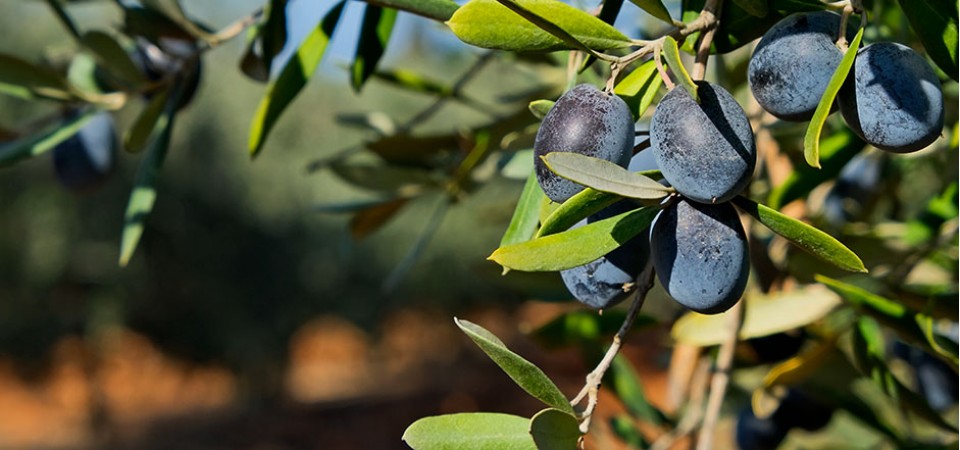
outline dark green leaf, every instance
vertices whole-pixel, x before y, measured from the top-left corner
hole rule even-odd
[[[364,16],[359,39],[351,71],[351,84],[356,92],[359,92],[363,85],[374,72],[377,65],[385,52],[397,15],[397,9],[385,9],[375,5],[367,5]]]
[[[124,6],[124,22],[123,29],[124,33],[130,36],[140,36],[155,44],[159,43],[162,37],[187,42],[192,42],[197,37],[189,31],[181,24],[176,22],[165,13],[149,5],[143,5],[148,7],[132,6]]]
[[[569,412],[549,408],[539,412],[530,420],[530,433],[538,450],[576,450],[578,442],[582,434],[579,429],[578,420]]]
[[[529,103],[528,107],[532,114],[539,119],[543,119],[556,102],[549,100],[536,100]]]
[[[638,375],[629,362],[622,354],[617,354],[607,374],[607,385],[611,387],[618,397],[627,408],[631,415],[654,425],[660,425],[666,421],[665,416],[653,406],[649,402],[646,397]]]
[[[459,6],[454,2],[450,0],[364,0],[365,2],[383,7],[396,9],[408,12],[439,21],[446,21],[450,19]]]
[[[739,196],[733,199],[734,204],[774,232],[785,238],[801,249],[841,269],[854,272],[868,272],[860,258],[853,252],[833,237],[810,225],[782,214],[775,210]]]
[[[625,197],[656,202],[670,194],[673,190],[641,174],[630,171],[610,161],[570,152],[551,152],[541,158],[551,171],[562,177],[596,190],[610,193]]]
[[[681,60],[676,40],[670,36],[666,36],[663,45],[663,55],[666,60],[669,67],[682,87],[686,90],[695,101],[699,103],[699,99],[697,91],[697,86],[692,79],[684,67]]]
[[[766,16],[769,12],[767,0],[733,0],[734,3],[749,14],[755,17],[762,18]]]
[[[674,22],[667,8],[666,8],[661,0],[631,0],[631,2],[645,11],[652,16],[672,25]]]
[[[529,431],[530,421],[526,418],[512,415],[495,413],[461,413],[447,415],[427,417],[417,420],[406,429],[401,439],[414,450],[537,450]]]
[[[180,0],[141,0],[144,6],[160,13],[187,33],[193,38],[200,38],[209,41],[214,41],[213,37],[205,28],[200,26],[188,17],[180,4]]]
[[[901,9],[907,17],[911,27],[922,42],[930,58],[952,79],[958,80],[958,35],[958,3],[953,0],[898,0]]]
[[[127,151],[134,152],[138,152],[146,146],[154,130],[164,111],[165,107],[170,91],[168,90],[154,96],[147,105],[143,108],[135,121],[123,136],[124,147]]]
[[[598,212],[622,199],[619,195],[607,193],[590,188],[586,188],[569,199],[551,212],[543,221],[541,227],[536,236],[541,237],[560,232],[568,229],[578,222]]]
[[[642,64],[631,72],[625,77],[615,86],[614,91],[620,97],[628,104],[635,119],[640,119],[652,103],[663,82],[658,72],[655,61],[651,60]]]
[[[636,427],[631,417],[625,414],[622,414],[610,419],[610,426],[614,433],[627,445],[629,449],[641,449],[648,448],[650,445]]]
[[[35,134],[12,141],[0,144],[0,166],[10,165],[22,159],[36,156],[49,150],[75,134],[99,111],[92,108],[81,114],[77,114],[61,123],[54,124]]]
[[[810,122],[804,137],[804,155],[807,163],[813,167],[820,168],[819,154],[820,136],[827,117],[830,113],[837,95],[852,67],[863,36],[864,28],[860,28],[833,75]]]
[[[533,237],[536,232],[539,221],[538,216],[540,203],[545,196],[540,186],[535,173],[531,173],[526,180],[525,185],[519,199],[510,223],[500,242],[500,247],[508,245],[527,241]]]
[[[368,149],[390,163],[401,165],[422,165],[432,156],[445,151],[456,150],[460,149],[461,137],[457,134],[444,134],[420,136],[403,133],[384,137],[366,145]]]
[[[631,46],[631,41],[616,29],[584,11],[555,0],[472,0],[456,11],[447,23],[455,34],[466,43],[479,47],[515,51],[552,51],[568,49],[589,49],[600,51]]]
[[[551,348],[594,343],[604,338],[612,336],[617,333],[626,317],[626,311],[619,309],[608,309],[599,314],[595,311],[577,310],[562,314],[534,331],[531,335],[544,345]],[[635,319],[632,329],[636,330],[658,323],[651,316],[641,315]]]
[[[280,53],[285,45],[287,40],[286,25],[286,10],[287,0],[270,0],[264,11],[264,21],[254,28],[245,53],[241,60],[240,66],[243,73],[254,80],[264,82],[269,81],[272,62],[276,55]]]
[[[45,98],[59,100],[70,100],[75,97],[71,92],[66,80],[56,72],[48,68],[39,66],[14,56],[0,54],[0,93],[30,100],[37,98]]]
[[[488,258],[507,269],[526,271],[557,271],[583,265],[605,255],[647,228],[659,210],[655,207],[644,207],[567,231],[499,248]]]
[[[256,156],[262,149],[268,134],[275,124],[280,115],[299,93],[311,77],[324,55],[331,36],[339,21],[345,3],[341,1],[331,9],[299,47],[296,53],[290,57],[276,80],[268,86],[267,91],[258,108],[251,125],[251,131],[248,145],[252,156]]]
[[[519,386],[531,395],[548,405],[563,412],[573,414],[573,409],[564,395],[548,377],[538,367],[506,348],[504,344],[490,332],[480,326],[464,320],[454,319],[457,326],[465,333]]]
[[[100,66],[106,68],[111,75],[131,86],[139,86],[146,81],[141,71],[134,63],[127,52],[111,35],[98,31],[91,31],[84,34],[80,42],[93,54]]]
[[[366,189],[380,191],[398,191],[402,189],[408,189],[419,186],[435,184],[431,174],[423,169],[409,168],[384,164],[376,165],[364,163],[359,165],[343,161],[337,161],[329,164],[331,171],[342,180],[352,185]]]

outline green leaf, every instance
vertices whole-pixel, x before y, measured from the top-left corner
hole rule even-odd
[[[928,315],[912,311],[899,302],[882,297],[862,288],[820,275],[816,275],[815,279],[839,294],[842,298],[855,307],[862,313],[869,315],[883,324],[897,332],[905,341],[925,347],[930,353],[935,355],[957,367],[958,363],[958,347],[957,343],[942,337],[934,331],[934,320]]]
[[[958,80],[958,35],[958,3],[953,0],[897,0],[900,8],[908,18],[911,27],[922,42],[927,53],[934,62],[952,79]]]
[[[638,375],[629,362],[622,354],[618,354],[613,361],[607,376],[607,385],[611,387],[623,404],[632,415],[654,425],[662,425],[666,420],[662,413],[649,403],[646,397]]]
[[[387,8],[392,8],[405,11],[438,21],[446,21],[450,19],[459,7],[456,3],[450,0],[363,0],[367,3],[381,6]]]
[[[52,125],[35,134],[12,141],[0,144],[0,166],[10,165],[22,159],[37,156],[53,148],[75,134],[95,115],[100,111],[91,107],[81,114],[76,114],[63,122]]]
[[[868,272],[860,258],[853,252],[833,237],[810,225],[782,214],[775,210],[739,196],[733,199],[734,204],[774,232],[785,238],[798,247],[822,260],[831,264],[841,269],[853,272]]]
[[[538,367],[506,348],[505,344],[487,330],[468,321],[455,319],[457,326],[466,334],[519,386],[531,395],[546,404],[563,412],[573,414],[573,409],[568,400],[553,382]]]
[[[189,21],[181,18],[186,23],[182,23],[167,14],[171,12],[168,6],[159,4],[159,0],[150,0],[142,6],[132,6],[124,5],[124,22],[123,29],[124,33],[130,36],[140,36],[155,44],[160,42],[161,38],[172,39],[187,42],[195,41],[196,35],[191,31],[196,31],[196,25]]]
[[[628,104],[635,119],[640,119],[653,102],[663,82],[657,70],[656,61],[650,60],[642,64],[631,72],[619,82],[618,82],[613,91]]]
[[[530,420],[530,433],[538,450],[576,450],[578,442],[582,434],[579,429],[579,423],[572,413],[556,409],[550,408],[539,412]]]
[[[832,292],[817,285],[811,285],[798,290],[765,297],[759,296],[746,296],[743,322],[739,334],[740,340],[770,335],[804,326],[822,318],[841,304],[840,298]],[[671,331],[672,337],[678,341],[692,345],[703,346],[718,345],[728,337],[730,323],[729,312],[715,315],[704,315],[689,311],[675,323]]]
[[[133,256],[144,230],[146,220],[151,212],[156,200],[156,184],[167,153],[173,128],[176,111],[171,105],[177,105],[175,101],[168,101],[165,112],[156,123],[154,129],[155,135],[140,164],[124,216],[124,226],[121,237],[119,265],[124,268]],[[175,92],[176,101],[181,95]]]
[[[447,415],[427,417],[417,420],[406,429],[401,439],[414,450],[537,450],[529,431],[530,421],[523,417],[497,413],[460,413]]]
[[[762,18],[766,16],[769,12],[768,4],[767,0],[733,0],[734,3],[749,14],[755,17]]]
[[[570,152],[551,152],[541,157],[548,168],[559,176],[599,191],[610,193],[625,197],[656,202],[670,194],[673,190],[641,174],[630,171],[610,161]]]
[[[861,27],[852,41],[833,75],[809,124],[804,137],[804,154],[807,164],[816,168],[820,168],[819,154],[820,136],[827,117],[830,113],[837,95],[852,67],[863,36],[864,28]]]
[[[345,2],[341,1],[331,9],[299,47],[296,53],[287,61],[276,80],[267,87],[266,93],[259,105],[251,125],[251,131],[248,145],[252,156],[257,156],[262,149],[268,134],[282,113],[304,87],[316,69],[323,57],[331,36],[342,14]]]
[[[549,100],[536,100],[529,103],[528,107],[532,114],[538,119],[543,119],[556,102]]]
[[[531,172],[526,181],[510,223],[500,242],[500,247],[530,240],[536,232],[539,221],[539,207],[542,200],[545,196],[537,180],[535,172]]]
[[[146,82],[141,70],[136,66],[125,49],[111,36],[99,31],[89,31],[82,36],[81,42],[96,58],[100,66],[106,68],[109,73],[131,86],[138,86]]]
[[[513,51],[552,51],[584,48],[600,51],[631,46],[631,40],[610,25],[579,9],[556,0],[472,0],[456,11],[447,23],[456,36],[468,44],[480,47]]]
[[[345,182],[357,187],[370,190],[395,192],[404,189],[408,189],[419,186],[427,186],[435,184],[434,180],[430,173],[423,169],[384,164],[353,163],[344,161],[337,161],[329,164],[332,173]]]
[[[679,51],[676,40],[670,36],[666,36],[663,45],[663,55],[666,60],[669,67],[674,74],[680,84],[690,95],[695,101],[699,103],[699,97],[697,91],[697,86],[686,70],[681,61]]]
[[[146,146],[164,110],[170,91],[168,90],[154,96],[147,105],[143,108],[135,121],[123,136],[124,148],[130,152],[139,152]]]
[[[367,5],[365,12],[355,55],[351,68],[351,84],[355,91],[359,92],[364,84],[375,71],[376,66],[384,54],[396,20],[397,9],[385,9],[375,5]]]
[[[68,85],[66,79],[51,69],[39,66],[14,56],[0,54],[0,93],[9,95],[29,100],[40,98],[59,100],[70,100],[75,98]]]
[[[668,10],[661,0],[631,0],[631,2],[652,16],[665,22],[672,25],[675,24]]]
[[[496,262],[507,269],[526,271],[557,271],[583,265],[607,254],[632,238],[648,227],[660,209],[655,207],[641,207],[641,208],[570,230],[520,243],[498,248],[488,259]]]
[[[616,334],[626,318],[626,311],[622,309],[608,309],[599,314],[595,311],[583,310],[575,310],[560,315],[531,333],[534,338],[545,346],[553,348],[575,345],[594,344],[604,338]],[[641,315],[635,319],[632,330],[636,330],[658,323],[651,316]]]
[[[240,64],[241,71],[250,78],[262,82],[269,82],[272,62],[276,55],[281,52],[287,41],[286,24],[286,10],[287,0],[271,0],[264,9],[265,19],[252,30],[248,45]]]
[[[453,90],[449,87],[436,81],[427,78],[420,74],[410,70],[398,68],[387,70],[379,70],[373,73],[373,77],[390,84],[396,86],[412,91],[440,97],[449,97],[453,95]]]
[[[622,199],[619,195],[607,193],[590,188],[586,188],[569,199],[551,212],[544,220],[536,236],[541,237],[567,230],[580,221],[598,212]]]

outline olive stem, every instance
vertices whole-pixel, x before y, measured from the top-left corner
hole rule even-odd
[[[712,448],[714,441],[714,434],[720,411],[726,391],[729,385],[731,368],[740,330],[743,320],[744,301],[740,300],[731,309],[728,334],[721,346],[717,358],[715,371],[711,379],[710,391],[706,409],[697,442],[696,450],[708,450]]]
[[[666,70],[663,64],[661,57],[661,48],[657,48],[654,52],[654,58],[655,62],[659,75],[663,81],[664,85],[666,86],[668,91],[672,90],[675,86],[675,85]]]
[[[627,332],[632,328],[634,322],[642,307],[649,292],[653,286],[655,272],[651,261],[647,262],[646,266],[636,279],[637,290],[634,294],[633,300],[625,319],[600,363],[586,377],[586,381],[584,386],[575,398],[571,401],[571,405],[578,405],[585,397],[589,400],[584,411],[581,415],[582,421],[580,425],[580,431],[584,434],[588,433],[592,415],[598,403],[599,389],[603,378],[621,348]]]
[[[840,26],[836,43],[836,45],[842,52],[846,52],[849,46],[845,31],[847,27],[850,15],[854,12],[854,8],[848,3],[844,8],[841,15]]]
[[[718,27],[720,13],[723,1],[721,0],[714,0],[707,3],[701,12],[701,16],[711,14],[714,25],[704,31],[699,40],[699,45],[695,59],[692,77],[695,81],[703,80],[705,75],[707,62],[710,54],[710,50],[714,36]]]

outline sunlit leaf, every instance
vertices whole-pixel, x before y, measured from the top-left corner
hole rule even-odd
[[[945,74],[953,79],[958,81],[958,35],[958,5],[956,1],[950,0],[898,0],[900,8],[907,17],[912,28],[923,44],[929,57],[942,69]]]
[[[537,237],[541,237],[567,230],[577,223],[613,204],[622,199],[619,195],[607,193],[590,188],[587,188],[573,196],[553,210],[543,221],[540,229],[537,233]]]
[[[533,115],[539,119],[543,119],[556,102],[549,100],[536,100],[529,103],[528,107]]]
[[[533,237],[537,230],[539,221],[538,217],[539,205],[545,195],[540,186],[535,173],[531,173],[527,178],[510,223],[500,242],[500,247],[508,245],[527,241]]]
[[[396,9],[408,12],[439,21],[446,21],[450,19],[459,6],[454,2],[450,0],[364,0],[365,2],[383,7]]]
[[[385,51],[396,20],[397,9],[382,8],[375,5],[367,5],[365,10],[359,38],[355,55],[351,68],[351,85],[357,93],[374,72]]]
[[[480,326],[464,320],[454,319],[457,326],[473,340],[514,382],[528,393],[546,404],[563,412],[572,414],[573,410],[567,399],[551,380],[535,365],[506,348],[504,344],[490,332]]]
[[[344,8],[344,3],[342,0],[330,10],[317,26],[306,38],[284,66],[276,80],[267,87],[266,93],[259,105],[252,122],[248,146],[252,156],[256,156],[262,149],[268,134],[282,113],[299,93],[311,77],[324,55],[331,36],[338,23]]]
[[[673,25],[673,20],[668,10],[661,0],[631,0],[631,2],[645,11],[652,16],[665,22]]]
[[[556,0],[472,0],[456,11],[447,24],[460,39],[469,44],[479,47],[515,51],[549,51],[587,48],[598,51],[631,46],[631,40],[608,24],[584,11]],[[530,12],[523,18],[517,11]],[[555,34],[567,35],[568,39],[562,39]],[[507,7],[501,1],[512,6]],[[547,31],[542,26],[552,30]]]
[[[813,285],[803,289],[766,297],[752,295],[745,298],[745,308],[743,322],[738,336],[742,339],[746,339],[774,334],[807,325],[824,317],[842,303],[837,295],[819,286]],[[675,323],[671,332],[672,337],[678,341],[692,345],[703,346],[717,345],[724,341],[728,333],[730,321],[728,316],[731,312],[714,315],[706,315],[693,312],[688,312]]]
[[[75,134],[95,115],[99,112],[97,109],[91,108],[80,114],[76,114],[64,121],[50,126],[35,134],[0,144],[0,167],[12,164],[22,159],[33,157],[48,151]]]
[[[529,419],[512,415],[496,413],[459,413],[421,418],[409,426],[405,431],[401,439],[414,450],[537,450],[529,431]]]
[[[820,168],[819,153],[820,138],[824,124],[832,109],[837,95],[852,67],[863,36],[864,28],[861,27],[854,38],[850,43],[849,47],[831,78],[809,124],[804,137],[804,154],[806,162],[813,167]]]
[[[630,171],[612,162],[572,152],[552,152],[541,157],[549,169],[559,176],[591,188],[625,197],[656,202],[670,194],[673,190],[641,174]]]
[[[655,61],[651,60],[642,64],[631,72],[619,82],[615,85],[614,92],[623,99],[629,105],[635,119],[640,119],[652,103],[663,82],[658,73]]]
[[[609,253],[647,228],[659,210],[655,207],[642,207],[613,217],[588,224],[581,227],[520,243],[498,248],[488,259],[496,262],[507,269],[526,271],[557,271],[583,265]]]
[[[844,245],[831,236],[812,226],[782,214],[775,210],[739,196],[733,199],[734,204],[744,212],[750,215],[774,232],[785,238],[798,247],[822,260],[831,264],[841,269],[853,272],[868,272],[858,256]]]
[[[576,450],[578,442],[582,434],[579,429],[579,423],[571,412],[550,408],[539,412],[530,420],[530,433],[538,450]]]
[[[271,0],[264,9],[264,20],[252,30],[248,45],[240,64],[241,71],[249,77],[257,81],[264,82],[269,81],[272,63],[275,56],[281,52],[286,43],[287,38],[286,27],[286,10],[287,0]]]
[[[667,64],[677,80],[680,84],[689,94],[695,101],[699,103],[699,98],[697,90],[697,85],[686,70],[681,61],[679,51],[676,40],[670,36],[666,36],[663,43],[663,55],[667,62]]]

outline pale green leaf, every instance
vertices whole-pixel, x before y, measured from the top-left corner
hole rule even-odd
[[[831,264],[841,269],[853,272],[868,272],[860,258],[852,251],[833,237],[810,225],[782,214],[775,210],[739,196],[733,199],[734,204],[774,232],[785,238],[798,247],[822,260]]]
[[[71,92],[66,79],[51,69],[37,65],[14,56],[0,54],[0,93],[30,100],[37,98],[45,98],[59,100],[70,100],[76,97]]]
[[[48,151],[75,134],[94,116],[100,111],[90,108],[81,114],[77,114],[63,122],[52,125],[35,134],[12,141],[0,144],[0,166],[8,165],[25,158],[33,157]]]
[[[657,70],[655,61],[651,60],[642,64],[617,83],[613,91],[619,96],[628,104],[635,119],[640,119],[652,103],[663,82]]]
[[[498,248],[488,259],[496,262],[507,269],[526,271],[557,271],[583,265],[609,253],[647,228],[659,210],[655,207],[643,207],[613,217],[588,224],[581,227],[520,243]]]
[[[853,66],[856,54],[863,36],[864,28],[861,27],[848,48],[832,77],[819,103],[809,124],[804,137],[804,154],[806,162],[812,167],[820,168],[819,155],[820,138],[825,121],[830,114],[837,95]]]
[[[466,334],[519,386],[529,394],[548,405],[561,411],[572,414],[573,410],[567,399],[555,384],[536,366],[505,347],[504,343],[484,328],[465,320],[455,319],[457,326]]]
[[[268,134],[282,113],[303,88],[312,76],[323,57],[330,39],[343,11],[345,2],[341,1],[330,10],[317,26],[306,38],[284,66],[279,75],[267,88],[266,94],[260,103],[252,121],[248,145],[252,156],[256,156],[262,149]]]
[[[569,412],[549,408],[539,412],[530,420],[530,433],[538,450],[576,450],[578,442],[582,434],[579,429],[578,420]]]
[[[573,196],[552,211],[544,220],[536,236],[541,237],[560,232],[568,229],[578,222],[598,212],[622,199],[619,195],[607,193],[590,188],[586,188]]]
[[[679,51],[676,40],[670,36],[666,36],[663,43],[663,55],[667,62],[668,66],[675,76],[680,84],[689,94],[695,101],[699,103],[699,97],[697,91],[697,85],[690,76],[683,65],[681,60]]]
[[[529,103],[528,107],[532,114],[539,119],[543,119],[555,103],[554,101],[541,99],[543,100],[536,100]]]
[[[496,413],[460,413],[447,415],[426,417],[416,421],[406,429],[401,439],[414,450],[537,450],[529,431],[530,421],[525,417]]]
[[[661,0],[631,0],[631,2],[645,11],[652,16],[665,22],[672,25],[674,22],[668,10]]]
[[[449,20],[458,8],[457,4],[450,0],[364,0],[365,2],[383,7],[396,9],[408,12],[439,21],[445,21]]]
[[[747,339],[769,335],[804,326],[824,317],[841,303],[839,296],[828,290],[816,285],[812,285],[799,290],[777,294],[768,297],[756,296],[746,296],[743,323],[739,332],[739,339]],[[736,312],[727,312],[715,315],[705,315],[689,311],[675,323],[671,331],[671,336],[679,342],[699,346],[707,346],[718,345],[728,337],[730,320],[728,315]]]
[[[508,245],[527,241],[533,237],[536,232],[539,221],[539,210],[540,204],[545,195],[537,180],[536,174],[532,172],[528,177],[519,199],[510,223],[500,242],[500,247]]]
[[[610,161],[570,152],[551,152],[541,157],[548,168],[559,176],[599,191],[610,193],[625,197],[656,202],[670,194],[673,190],[639,173],[632,172]]]
[[[599,51],[631,46],[631,40],[610,25],[579,9],[556,0],[500,0],[511,5],[512,9],[495,0],[471,0],[456,11],[447,23],[457,37],[469,44],[480,47],[513,51],[550,51],[586,48]],[[523,17],[517,11],[528,11],[528,17]],[[564,35],[568,39],[562,39],[553,33]],[[544,30],[542,26],[549,28],[552,32]],[[530,20],[537,20],[537,25]]]

